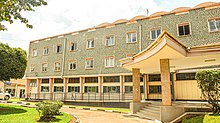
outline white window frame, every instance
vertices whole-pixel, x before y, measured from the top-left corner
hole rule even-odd
[[[44,47],[43,51],[43,55],[48,55],[49,53],[49,48],[48,47]]]
[[[115,65],[115,60],[114,56],[109,56],[105,58],[105,67],[109,68],[110,67],[114,67]]]
[[[177,32],[178,36],[187,36],[192,35],[191,24],[190,22],[186,22],[178,24],[177,25]],[[184,25],[189,25],[189,29],[190,33],[186,35],[184,34],[185,35],[180,35],[179,32],[179,26],[186,26]]]
[[[162,33],[162,28],[160,27],[156,28],[151,28],[150,31],[150,40],[154,40],[158,38],[157,37]],[[155,31],[156,36],[155,37],[157,38],[153,38],[152,35],[152,31]],[[160,34],[158,36],[157,31],[158,30],[160,30]]]
[[[31,64],[30,67],[30,72],[35,72],[35,64]]]
[[[77,66],[76,60],[71,60],[73,61],[69,61],[69,68],[68,66],[69,70],[71,70],[76,70]],[[71,68],[71,64],[75,64],[75,69],[72,68],[72,69]]]
[[[127,32],[126,35],[126,42],[129,43],[136,43],[137,41],[137,32],[135,31],[131,31],[133,32]],[[136,36],[135,41],[133,41],[133,37],[134,33],[136,35],[135,38]],[[132,35],[130,36],[131,38],[129,41],[129,35]]]
[[[108,35],[110,36],[106,36],[105,39],[105,45],[107,46],[111,46],[115,45],[115,35]],[[113,42],[111,43],[113,44],[109,44],[109,41]]]
[[[62,53],[63,48],[61,44],[57,45],[56,46],[56,53]],[[58,52],[58,45],[60,48]]]
[[[32,56],[35,57],[37,56],[37,49],[33,49],[32,52]]]
[[[78,43],[76,42],[71,42],[70,45],[70,51],[77,51],[78,47]],[[74,45],[73,49],[72,50],[73,43]]]
[[[95,48],[95,42],[94,38],[90,39],[87,39],[86,45],[87,49]],[[92,44],[93,41],[93,47],[91,46]]]
[[[220,32],[220,29],[217,28],[217,21],[220,21],[220,18],[211,18],[210,20],[209,18],[207,24],[208,22],[208,26],[209,32]],[[210,22],[209,24],[210,21],[214,21],[215,29],[216,30],[211,31],[210,26]]]
[[[47,72],[47,70],[48,64],[46,63],[42,63],[42,67],[41,71],[43,72]],[[45,65],[45,66],[44,67],[44,65]]]
[[[94,67],[94,59],[93,58],[89,58],[85,60],[85,68],[88,69],[93,69]]]
[[[55,62],[54,65],[54,70],[56,71],[60,71],[61,69],[61,63],[59,62]]]

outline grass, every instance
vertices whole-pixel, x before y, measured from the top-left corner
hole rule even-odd
[[[34,108],[30,108],[18,106],[2,104],[0,104],[0,123],[32,123],[37,123],[37,122],[39,119],[40,118],[38,113],[36,109]],[[71,120],[71,116],[65,113],[61,113],[61,115],[56,116],[56,120],[52,123],[67,123]]]
[[[78,108],[91,108],[103,110],[110,110],[117,111],[125,113],[129,113],[130,111],[130,109],[124,108],[116,108],[102,107],[88,106],[74,106],[70,105],[68,106],[73,107],[77,109]]]
[[[220,123],[220,115],[213,115],[209,114],[211,115],[207,114],[205,115],[200,115],[195,117],[189,118],[187,118],[183,119],[182,123]]]

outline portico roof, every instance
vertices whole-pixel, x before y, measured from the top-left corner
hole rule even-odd
[[[141,73],[159,73],[160,71],[160,59],[169,59],[170,63],[170,71],[173,72],[177,70],[198,67],[202,67],[216,65],[220,65],[220,43],[206,44],[208,45],[192,47],[190,48],[186,46],[169,33],[165,31],[154,41],[154,42],[145,49],[132,57],[128,57],[120,60],[121,64],[122,62],[122,67],[128,69],[128,70],[132,70],[132,68],[140,68]]]

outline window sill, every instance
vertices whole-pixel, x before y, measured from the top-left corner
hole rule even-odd
[[[86,48],[86,50],[90,50],[95,48],[93,47],[91,48]]]
[[[112,47],[116,45],[114,44],[112,45],[104,45],[107,47]]]
[[[114,68],[116,66],[105,66],[105,68]]]
[[[93,70],[95,68],[84,68],[87,70]]]
[[[69,69],[69,71],[76,71],[76,69]]]
[[[43,54],[43,56],[48,56],[50,54]]]
[[[138,42],[136,41],[134,42],[125,42],[128,44],[133,44]]]
[[[187,34],[189,35],[178,35],[178,37],[188,37],[193,35],[191,34]]]
[[[55,70],[55,72],[60,72],[62,70]]]
[[[209,33],[216,33],[220,32],[220,30],[215,30],[217,31],[209,31]]]
[[[79,50],[75,49],[77,50],[70,50],[70,52],[77,52]]]

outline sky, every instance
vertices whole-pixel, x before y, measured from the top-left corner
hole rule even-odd
[[[42,6],[35,8],[35,12],[22,12],[22,15],[28,19],[29,23],[33,25],[33,29],[29,29],[23,24],[16,20],[13,24],[4,23],[8,29],[7,31],[0,31],[0,42],[9,44],[12,47],[19,47],[28,51],[30,41],[36,40],[65,33],[71,32],[88,28],[96,26],[102,23],[107,22],[111,23],[119,19],[130,19],[135,16],[140,15],[149,15],[159,11],[166,11],[168,12],[178,7],[193,7],[202,2],[207,2],[207,0],[45,0],[49,4],[46,6]],[[220,0],[212,0],[212,2],[220,2]]]

